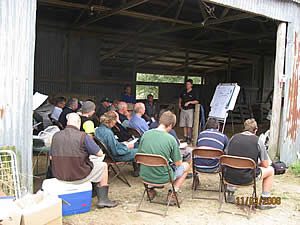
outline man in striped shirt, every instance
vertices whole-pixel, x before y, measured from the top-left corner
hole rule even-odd
[[[197,147],[209,147],[219,149],[224,151],[228,143],[228,139],[227,136],[219,131],[219,122],[214,118],[209,118],[206,124],[206,130],[200,133],[198,139],[197,143]],[[195,157],[194,162],[196,169],[200,172],[215,172],[219,166],[219,159],[213,158],[214,159],[209,159],[197,157]]]

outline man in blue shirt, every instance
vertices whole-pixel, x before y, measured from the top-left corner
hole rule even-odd
[[[136,99],[132,96],[131,91],[131,85],[130,87],[129,85],[125,87],[125,89],[124,93],[121,98],[121,101],[123,101],[127,103],[135,104],[136,103]]]
[[[219,122],[214,118],[209,118],[206,124],[206,130],[200,133],[198,139],[197,143],[197,147],[209,147],[217,149],[224,151],[228,143],[228,139],[227,136],[219,131]],[[198,157],[197,156],[194,160],[197,170],[201,171],[210,172],[214,172],[219,166],[219,160],[215,158],[213,159],[206,159]]]
[[[144,115],[145,111],[145,105],[142,103],[137,103],[134,108],[135,115],[132,117],[129,123],[129,127],[133,128],[137,130],[142,134],[149,130],[149,127],[145,120],[141,117]]]

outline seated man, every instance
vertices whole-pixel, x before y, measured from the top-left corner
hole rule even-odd
[[[129,113],[127,109],[127,103],[125,102],[121,102],[123,101],[119,102],[118,107],[116,108],[118,108],[117,112],[119,115],[120,122],[123,124],[125,121],[129,121],[130,119]]]
[[[110,100],[106,97],[105,97],[101,100],[101,104],[100,104],[96,114],[99,118],[105,113],[108,112],[111,105],[111,100]]]
[[[151,119],[156,120],[158,119],[158,113],[157,113],[158,111],[157,106],[154,102],[154,99],[152,94],[149,94],[147,97],[147,102],[145,104],[145,108],[146,108],[145,112],[144,117],[146,120],[147,121],[151,123],[155,121],[151,121],[153,120]]]
[[[129,103],[134,104],[136,104],[136,99],[135,99],[133,95],[132,97],[132,92],[131,94],[132,89],[130,85],[127,85],[124,90],[124,92],[121,98],[121,101],[125,102],[129,104]]]
[[[114,100],[111,105],[109,110],[113,111],[117,111],[119,102],[119,100]]]
[[[114,111],[117,117],[117,121],[114,127],[112,127],[112,130],[115,135],[116,137],[117,135],[117,140],[120,142],[125,142],[130,140],[131,138],[132,140],[132,136],[124,126],[121,122],[119,118],[119,114],[118,113]]]
[[[77,98],[72,98],[71,99],[70,98],[66,104],[66,105],[63,109],[62,113],[60,114],[59,119],[58,121],[60,122],[64,129],[67,125],[67,121],[66,117],[69,113],[76,112],[78,108],[79,104],[79,102]]]
[[[257,124],[255,119],[249,119],[244,122],[244,132],[234,135],[230,140],[228,146],[225,151],[229,155],[250,158],[256,162],[257,166],[256,170],[256,174],[257,180],[262,180],[262,193],[261,197],[270,197],[270,193],[272,188],[274,176],[274,169],[270,166],[269,159],[267,152],[263,143],[259,139],[256,135],[258,128]],[[226,180],[234,184],[248,184],[252,182],[253,172],[246,169],[246,170],[237,169],[226,167]],[[275,205],[259,205],[260,209],[264,209],[273,208]],[[258,163],[258,159],[260,159],[260,163]]]
[[[134,144],[125,143],[121,143],[116,140],[114,134],[111,129],[111,128],[115,126],[117,122],[117,116],[118,114],[113,111],[110,111],[101,116],[100,121],[101,125],[96,129],[95,136],[97,138],[104,143],[111,152],[112,155],[116,161],[126,162],[130,162],[130,160],[133,164],[134,171],[133,176],[137,177],[139,175],[137,163],[134,160],[135,155],[137,151],[138,150],[134,148]]]
[[[209,118],[206,124],[205,130],[203,131],[199,134],[198,139],[196,146],[199,147],[209,147],[218,149],[224,151],[227,146],[228,142],[228,140],[227,136],[219,131],[219,122],[214,118]],[[194,161],[197,168],[197,170],[204,172],[215,172],[219,167],[219,159],[206,159],[198,157],[195,157]]]
[[[50,153],[50,157],[52,161],[52,171],[54,176],[59,180],[76,184],[81,184],[87,182],[97,183],[96,190],[98,199],[97,208],[114,207],[118,205],[117,203],[108,199],[108,173],[107,164],[96,158],[90,160],[89,156],[93,155],[101,157],[103,154],[101,150],[92,139],[90,136],[85,133],[80,131],[81,121],[79,115],[75,113],[71,113],[67,115],[67,125],[65,129],[57,133],[53,137]]]
[[[95,110],[96,108],[95,104],[91,101],[84,101],[81,108],[82,115],[80,116],[81,118],[81,125],[80,130],[85,132],[90,135],[93,136],[95,132],[95,127],[99,127],[99,123],[98,119],[95,115]]]
[[[170,133],[175,139],[179,146],[180,144],[180,142],[178,137],[174,129],[172,129],[169,131],[169,135]],[[154,129],[158,127],[159,126],[159,122],[155,121],[156,122],[151,123],[149,127],[149,129]],[[170,111],[166,109],[162,109],[159,113],[159,117],[158,118],[160,119],[162,114],[165,112]]]
[[[149,130],[149,127],[145,120],[141,117],[144,115],[145,111],[145,105],[142,103],[136,103],[134,109],[135,114],[131,119],[129,123],[129,127],[133,128],[137,130],[142,134]]]
[[[169,111],[164,113],[163,113],[160,119],[158,128],[150,130],[143,135],[140,142],[139,147],[139,153],[144,153],[149,154],[160,155],[166,158],[173,166],[170,166],[171,175],[174,181],[175,192],[178,192],[179,188],[183,183],[190,169],[190,165],[186,162],[182,162],[182,159],[179,147],[176,141],[168,132],[175,126],[176,122],[176,116]],[[140,167],[140,176],[146,181],[157,184],[163,184],[169,182],[169,177],[167,169],[163,167],[150,167],[142,165]],[[175,196],[173,195],[171,190],[169,190],[168,197],[172,205],[176,204]],[[154,198],[156,192],[153,188],[150,192],[151,198]]]
[[[50,116],[52,120],[58,121],[59,119],[59,117],[62,111],[66,104],[66,98],[64,97],[60,97],[56,98],[56,104]]]

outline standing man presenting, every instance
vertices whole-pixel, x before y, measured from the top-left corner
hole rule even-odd
[[[180,122],[179,126],[184,128],[184,141],[189,143],[190,144],[192,140],[191,136],[192,136],[193,117],[195,106],[195,104],[197,104],[200,102],[197,100],[197,96],[195,92],[192,87],[193,87],[193,80],[189,79],[185,81],[185,89],[181,94],[179,98],[179,109],[181,110],[180,115]]]

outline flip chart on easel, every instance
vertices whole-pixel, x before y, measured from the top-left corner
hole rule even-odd
[[[227,116],[227,112],[234,109],[237,98],[240,90],[240,86],[235,83],[222,83],[217,86],[212,100],[210,105],[211,109],[209,115],[209,117],[215,117],[221,119],[225,119]]]

